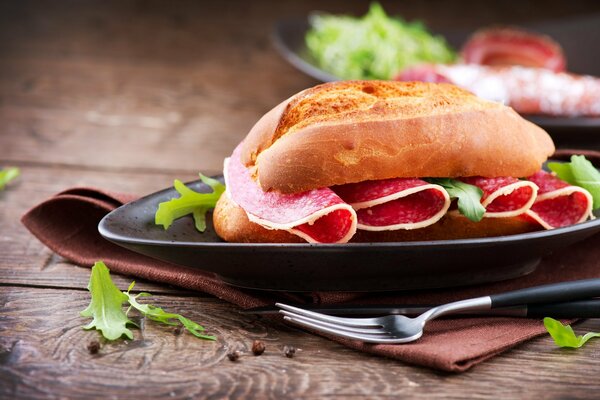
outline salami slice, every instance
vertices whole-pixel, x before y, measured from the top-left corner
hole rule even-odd
[[[513,217],[524,213],[531,208],[534,203],[538,189],[535,183],[525,180],[521,180],[511,177],[498,177],[494,178],[472,177],[460,178],[461,181],[479,187],[483,192],[481,202],[486,211],[483,217],[492,218],[504,218]]]
[[[450,200],[448,194],[441,186],[432,184],[419,179],[409,179],[397,178],[362,182],[337,186],[332,188],[341,198],[352,206],[356,211],[358,219],[358,229],[376,231],[405,229],[406,230],[422,228],[433,224],[443,217],[450,205]]]
[[[268,229],[278,229],[287,231],[301,237],[311,243],[344,243],[349,241],[356,231],[357,219],[355,211],[330,189],[324,188],[293,194],[284,194],[277,192],[264,192],[250,174],[249,170],[241,163],[240,156],[241,146],[237,146],[231,157],[225,160],[224,172],[226,184],[226,194],[247,213],[249,220]]]
[[[535,221],[546,229],[550,229],[567,226],[585,221],[592,216],[592,210],[593,200],[591,194],[586,190],[580,187],[571,185],[561,180],[552,174],[544,171],[540,171],[527,179],[536,184],[539,188],[538,195],[531,209],[526,212],[527,217]]]

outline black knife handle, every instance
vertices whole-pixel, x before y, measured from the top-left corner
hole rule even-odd
[[[600,297],[600,279],[589,279],[538,286],[513,291],[492,295],[490,296],[491,302],[491,308],[506,307],[522,304],[553,303],[562,302]]]
[[[593,300],[585,300],[562,303],[546,304],[540,304],[528,305],[527,310],[527,317],[541,318],[545,317],[562,318],[600,318],[600,300],[595,299]]]

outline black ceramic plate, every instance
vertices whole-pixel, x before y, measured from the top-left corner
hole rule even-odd
[[[582,17],[527,25],[525,27],[551,36],[563,46],[568,63],[569,71],[576,73],[600,76],[600,64],[595,52],[589,50],[597,48],[600,44],[600,14]],[[275,26],[273,33],[273,42],[282,56],[299,70],[320,81],[332,81],[340,79],[325,71],[321,70],[305,46],[304,38],[309,26],[308,19],[304,17],[279,21]],[[548,130],[558,144],[568,146],[585,144],[600,147],[600,118],[557,118],[542,116],[525,116],[526,118]],[[435,32],[444,36],[453,47],[459,48],[472,32],[462,31]]]
[[[354,291],[412,290],[477,284],[522,276],[534,270],[541,257],[592,235],[600,230],[600,219],[554,230],[500,237],[442,241],[386,243],[315,244],[239,244],[222,242],[215,233],[210,219],[205,233],[196,232],[191,216],[178,219],[167,231],[154,224],[154,214],[159,203],[179,196],[174,189],[165,189],[118,208],[106,216],[99,224],[99,231],[103,237],[130,250],[159,259],[213,273],[229,284],[244,287],[270,290],[313,291],[323,290]],[[198,181],[187,184],[196,191],[209,191],[208,187]]]

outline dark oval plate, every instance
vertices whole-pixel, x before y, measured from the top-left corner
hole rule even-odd
[[[549,35],[559,42],[564,47],[570,71],[582,74],[589,74],[600,76],[600,65],[595,53],[588,50],[598,47],[600,35],[600,15],[595,15],[562,20],[543,22],[535,24],[530,24],[524,27]],[[301,71],[322,82],[335,81],[339,78],[321,69],[306,47],[304,38],[309,26],[307,17],[282,20],[276,23],[272,35],[273,42],[277,50],[288,62]],[[600,126],[600,118],[583,118],[553,117],[533,115],[524,115],[524,117],[550,132],[557,143],[564,146],[569,146],[585,144],[599,146],[600,140],[598,133]],[[446,38],[449,43],[456,48],[460,47],[472,32],[463,30],[458,31],[436,32]]]
[[[122,206],[105,216],[99,224],[99,232],[104,238],[133,251],[162,260],[214,273],[225,282],[240,287],[268,290],[307,291],[367,291],[410,290],[479,284],[518,277],[532,272],[543,256],[586,238],[600,231],[600,218],[560,229],[508,236],[459,240],[385,243],[311,244],[243,244],[223,242],[216,234],[213,228],[211,215],[207,216],[207,229],[203,234],[196,231],[191,217],[184,217],[176,221],[167,231],[154,224],[154,215],[159,203],[179,196],[171,187]],[[202,192],[210,192],[209,188],[198,180],[187,184],[193,189]]]

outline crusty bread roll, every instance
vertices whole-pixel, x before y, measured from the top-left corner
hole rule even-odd
[[[545,131],[522,118],[509,107],[481,99],[467,91],[451,85],[414,82],[370,81],[347,81],[322,84],[303,91],[280,104],[261,118],[251,130],[243,144],[242,160],[253,172],[263,190],[274,190],[291,193],[340,184],[399,177],[425,177],[508,176],[519,177],[528,176],[538,171],[543,163],[554,151],[553,142]]]
[[[342,184],[390,178],[459,177],[477,176],[492,177],[526,177],[539,171],[543,162],[554,152],[553,142],[545,131],[522,118],[508,107],[481,99],[453,85],[415,82],[347,81],[323,84],[303,91],[280,104],[259,120],[242,143],[241,159],[263,190],[293,193]],[[441,240],[509,235],[540,229],[538,225],[528,222],[523,218],[485,218],[479,222],[473,222],[456,212],[448,212],[441,220],[426,228],[372,232],[358,229],[351,242],[364,242]],[[244,242],[301,243],[305,240],[284,230],[270,230],[250,221],[245,211],[224,193],[212,214],[217,235],[229,242]]]
[[[450,212],[435,224],[421,229],[407,230],[383,231],[379,232],[358,230],[350,242],[391,242],[460,239],[509,235],[539,230],[539,226],[520,218],[485,218],[479,222],[473,222],[455,212]],[[286,231],[278,230],[270,230],[248,220],[247,213],[224,194],[218,202],[213,215],[214,226],[218,235],[227,242],[250,243],[305,243],[305,240]]]

